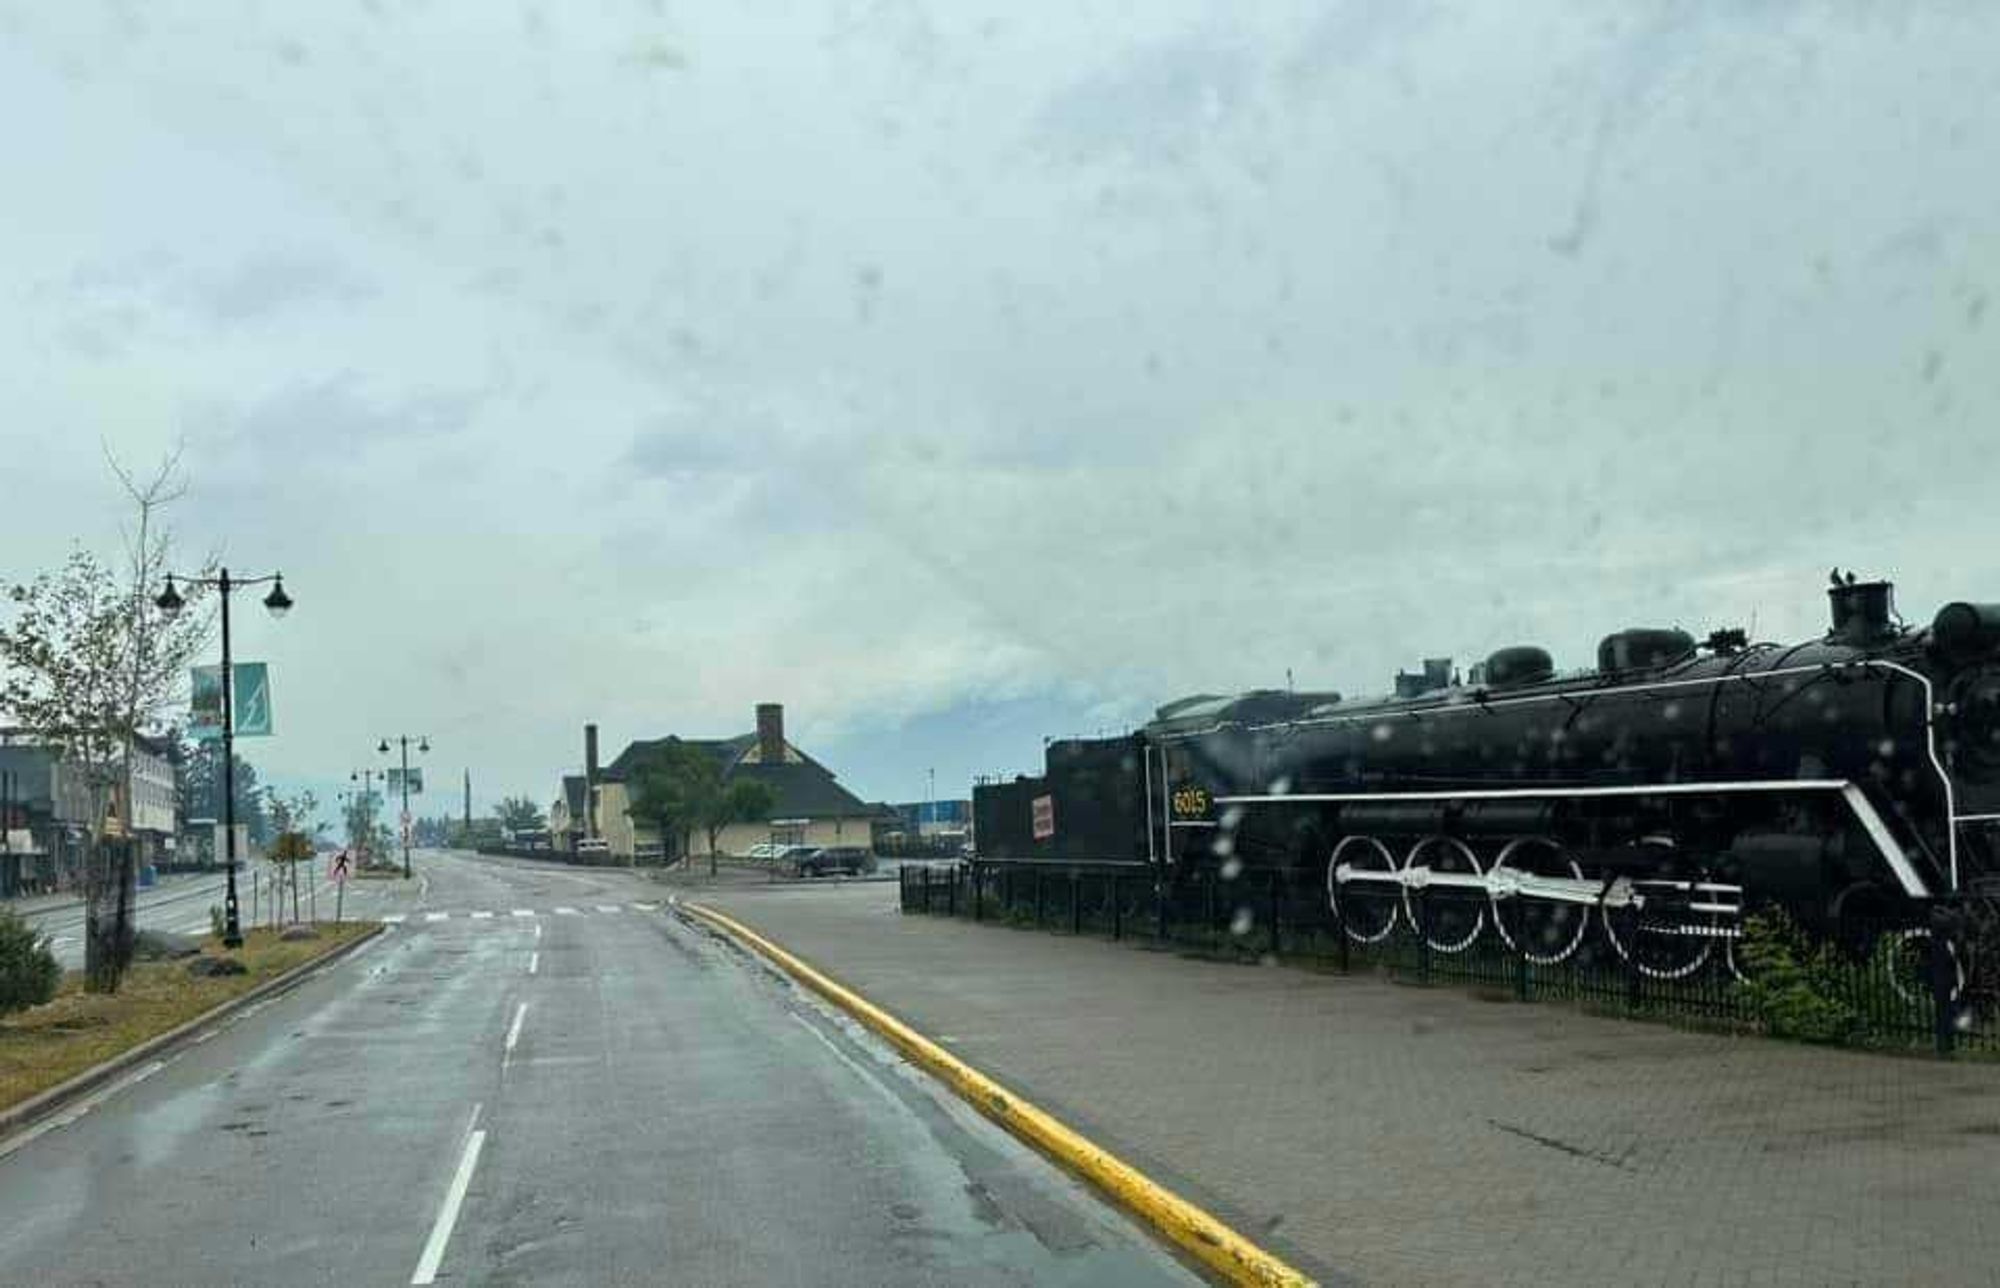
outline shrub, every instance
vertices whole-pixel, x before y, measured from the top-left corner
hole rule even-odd
[[[1750,1009],[1772,1035],[1814,1042],[1846,1042],[1857,1037],[1862,1021],[1860,1010],[1845,996],[1844,977],[1851,973],[1843,968],[1833,945],[1814,941],[1781,910],[1747,919],[1738,951],[1748,981],[1739,986]]]
[[[55,995],[62,973],[60,966],[45,940],[19,915],[11,911],[0,912],[0,1015],[48,1003]]]

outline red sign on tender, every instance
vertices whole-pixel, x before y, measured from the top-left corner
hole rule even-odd
[[[1055,824],[1053,800],[1052,796],[1045,795],[1033,798],[1031,803],[1032,819],[1032,836],[1036,841],[1051,838],[1055,833]]]

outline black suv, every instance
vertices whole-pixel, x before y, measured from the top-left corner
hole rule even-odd
[[[824,847],[796,855],[793,860],[795,874],[802,877],[844,873],[850,875],[859,875],[875,870],[874,856],[863,847]]]

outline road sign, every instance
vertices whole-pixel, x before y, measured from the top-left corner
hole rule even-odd
[[[423,793],[423,784],[422,769],[418,767],[405,771],[398,768],[387,769],[387,783],[386,790],[392,795],[400,794],[406,782],[409,795],[419,795]]]
[[[337,884],[342,884],[346,882],[350,874],[350,861],[347,853],[343,850],[337,857],[331,867],[330,874],[332,880]]]

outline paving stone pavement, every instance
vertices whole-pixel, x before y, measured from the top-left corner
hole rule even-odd
[[[1330,1284],[1679,1285],[2000,1284],[2000,1063],[1932,1062],[1690,1032],[1359,977],[1214,962],[1107,942],[898,913],[895,887],[722,886],[684,894],[729,911],[893,1011],[993,1075]]]

